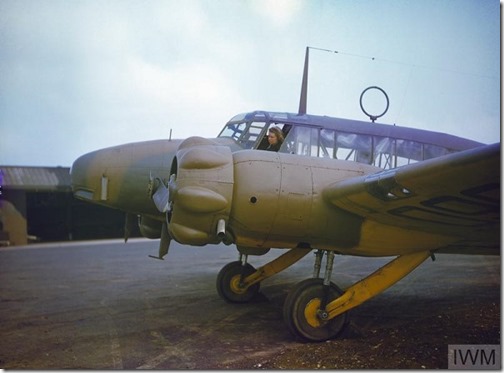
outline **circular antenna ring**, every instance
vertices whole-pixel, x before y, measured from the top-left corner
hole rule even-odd
[[[381,88],[377,86],[371,86],[365,89],[364,89],[360,96],[360,105],[361,109],[371,120],[374,123],[376,119],[380,118],[381,117],[388,111],[389,105],[389,99],[387,93]],[[375,89],[381,91],[385,97],[386,101],[386,105],[385,109],[382,113],[378,115],[374,115],[370,114],[364,109],[363,102],[362,102],[364,94],[369,90],[372,90],[370,89]]]

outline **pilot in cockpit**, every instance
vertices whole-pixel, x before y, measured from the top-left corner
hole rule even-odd
[[[278,151],[283,143],[284,139],[283,133],[281,129],[277,127],[273,127],[269,129],[268,137],[268,141],[269,145],[266,149],[266,150],[271,151]]]

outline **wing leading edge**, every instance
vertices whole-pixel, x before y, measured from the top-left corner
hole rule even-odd
[[[363,217],[365,221],[362,226],[360,243],[355,254],[369,255],[394,254],[428,249],[456,253],[500,254],[500,142],[405,166],[395,169],[333,183],[324,189],[324,198],[330,204]]]

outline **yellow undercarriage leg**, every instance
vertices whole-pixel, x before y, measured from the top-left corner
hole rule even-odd
[[[241,288],[247,288],[252,285],[272,276],[277,273],[282,271],[298,261],[308,254],[312,249],[299,248],[295,248],[289,250],[285,253],[279,257],[259,268],[253,273],[245,278],[240,285]]]
[[[348,288],[343,295],[328,303],[325,310],[328,314],[328,319],[331,319],[357,306],[387,289],[400,280],[422,263],[432,254],[428,251],[399,256],[367,277]]]

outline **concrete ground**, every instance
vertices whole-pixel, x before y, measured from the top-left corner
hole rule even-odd
[[[238,258],[234,247],[219,246],[187,247],[173,243],[165,262],[153,259],[146,255],[156,255],[158,241],[135,239],[126,244],[116,241],[44,244],[0,249],[0,368],[9,369],[145,369],[149,368],[168,369],[336,368],[341,367],[366,368],[415,367],[446,368],[445,349],[450,344],[478,343],[483,344],[500,344],[500,257],[438,255],[435,262],[428,260],[407,277],[382,294],[353,310],[350,326],[340,340],[315,344],[301,343],[290,334],[282,318],[282,307],[289,288],[312,274],[313,255],[308,255],[292,267],[261,284],[261,295],[251,304],[229,304],[218,297],[215,285],[217,273],[225,264]],[[332,280],[343,288],[372,272],[390,259],[336,256]],[[258,267],[282,253],[278,250],[261,257],[251,257],[249,262]],[[419,359],[422,355],[438,357],[431,367]],[[404,362],[394,366],[386,353],[392,352]],[[422,341],[413,352],[409,341],[417,341],[421,335]],[[349,355],[362,357],[353,364]],[[349,365],[337,365],[344,361],[349,360]]]

